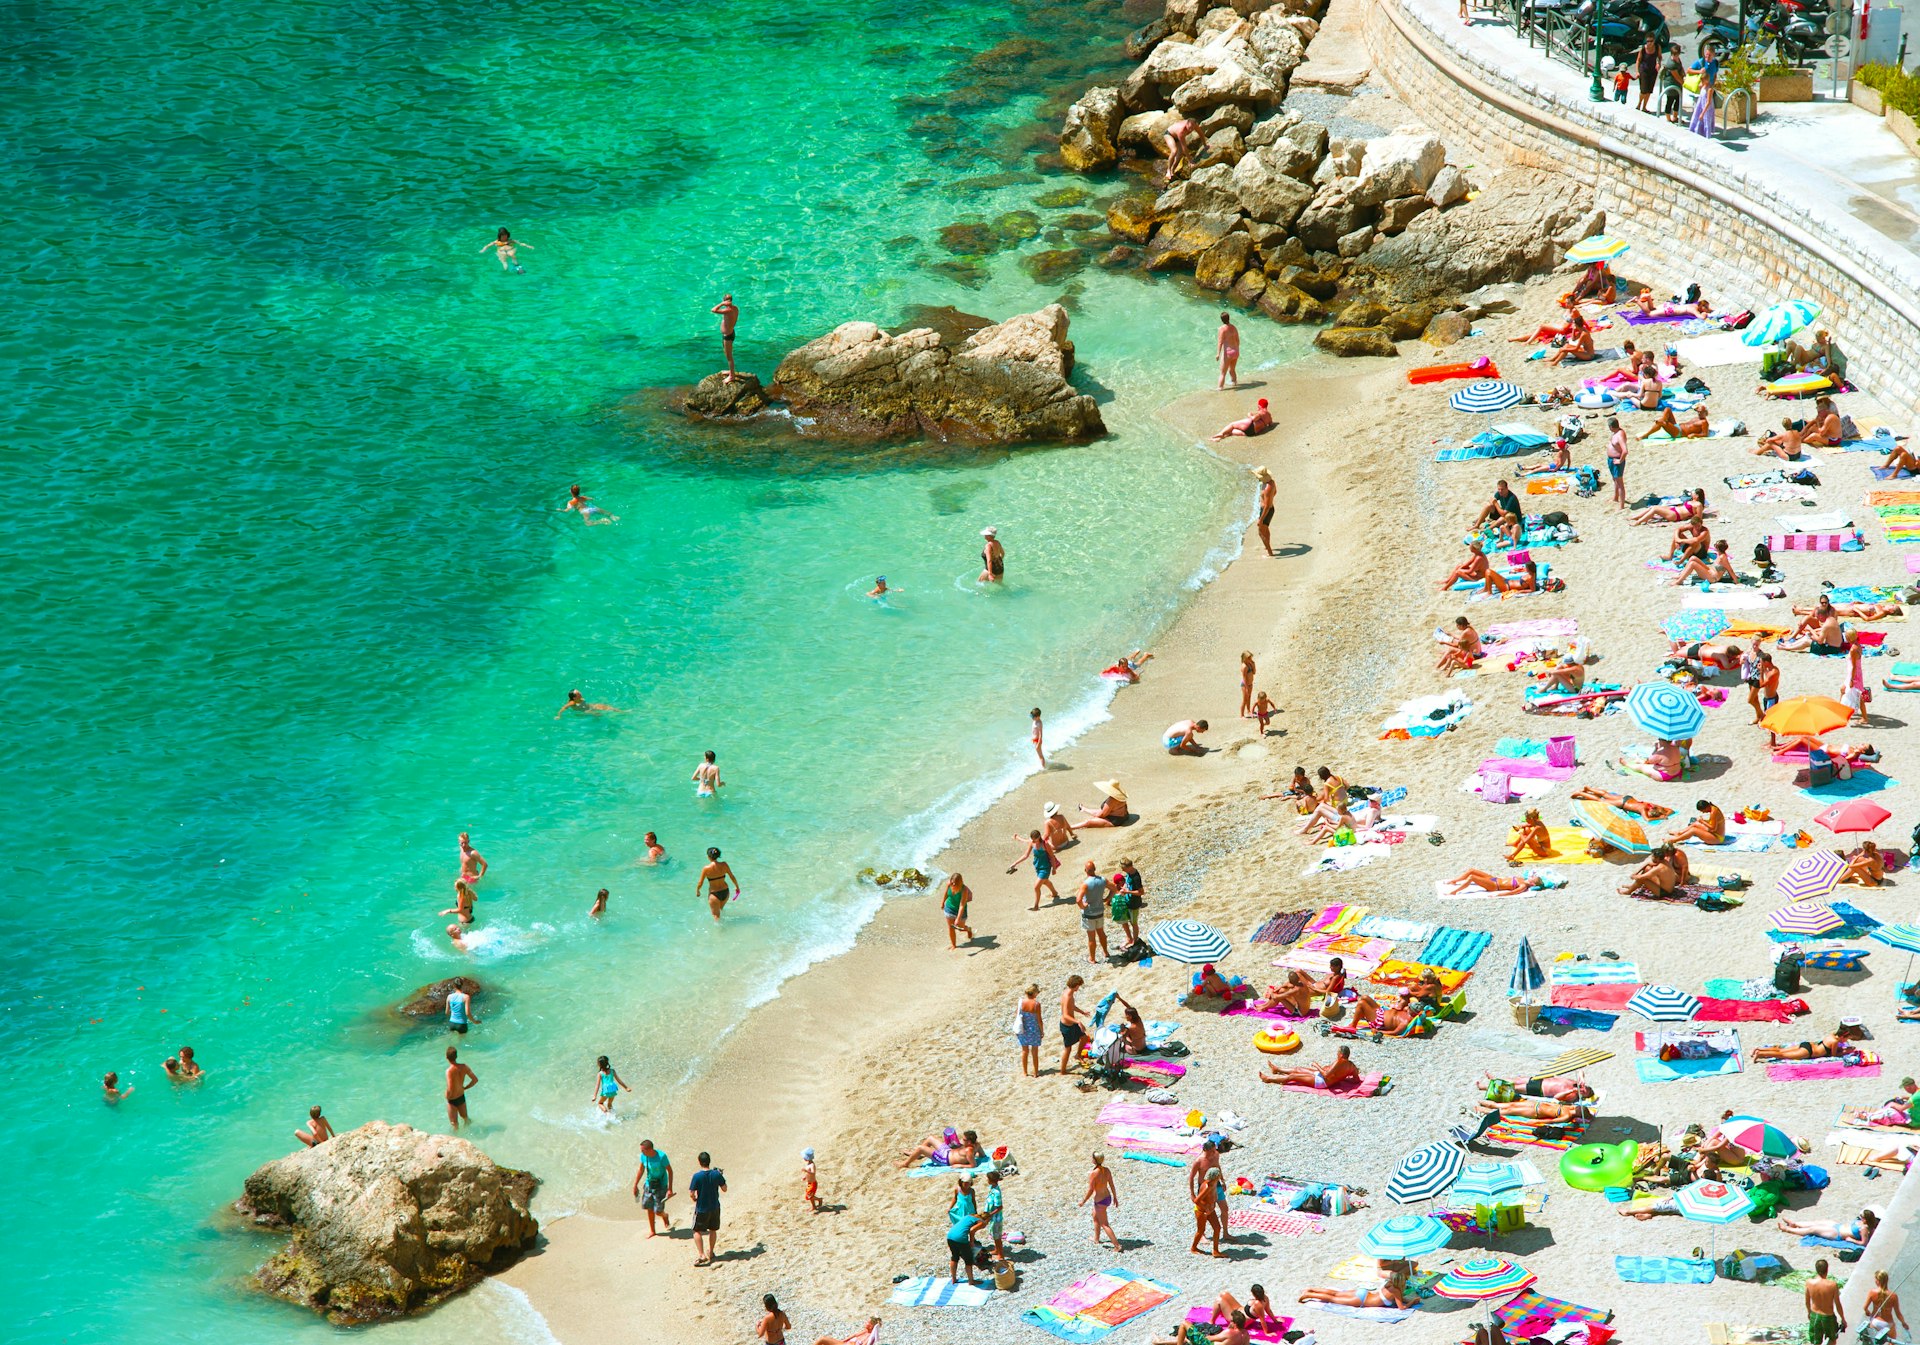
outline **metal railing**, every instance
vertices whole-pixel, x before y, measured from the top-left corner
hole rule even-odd
[[[1493,0],[1491,7],[1510,28],[1533,48],[1538,48],[1582,74],[1591,74],[1594,35],[1591,22],[1582,23],[1574,20],[1568,10],[1534,8],[1533,0]]]

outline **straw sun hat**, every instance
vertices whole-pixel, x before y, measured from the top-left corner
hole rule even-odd
[[[1124,804],[1128,802],[1127,795],[1117,781],[1112,780],[1094,781],[1094,787],[1109,797]]]

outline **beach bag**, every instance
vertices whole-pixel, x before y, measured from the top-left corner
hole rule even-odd
[[[1843,413],[1840,420],[1841,440],[1855,440],[1863,438],[1856,423],[1851,416]]]
[[[1574,766],[1576,762],[1576,739],[1571,736],[1558,736],[1550,739],[1547,746],[1546,760],[1549,766],[1564,768]]]
[[[1566,526],[1570,524],[1570,516],[1563,511],[1552,511],[1541,515],[1541,523],[1548,528],[1557,528]]]

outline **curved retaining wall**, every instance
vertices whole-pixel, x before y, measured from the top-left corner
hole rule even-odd
[[[1434,10],[1419,0],[1370,0],[1364,32],[1376,75],[1429,125],[1443,132],[1455,160],[1494,161],[1566,173],[1591,188],[1613,227],[1633,240],[1633,273],[1677,290],[1697,279],[1717,306],[1758,308],[1785,296],[1820,301],[1849,360],[1849,376],[1890,406],[1920,414],[1920,259],[1822,197],[1846,189],[1838,179],[1801,186],[1789,178],[1744,166],[1732,151],[1640,114],[1587,102],[1585,82],[1515,41],[1512,73],[1484,38],[1463,37],[1452,4]],[[1767,149],[1760,139],[1743,153],[1763,161]]]

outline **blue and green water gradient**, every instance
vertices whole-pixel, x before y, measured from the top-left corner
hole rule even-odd
[[[238,1232],[219,1212],[319,1101],[343,1129],[376,1117],[439,1129],[443,1033],[403,1028],[388,1010],[414,986],[468,968],[494,987],[462,1052],[478,1073],[471,1135],[499,1159],[540,1173],[546,1215],[629,1173],[640,1128],[724,1032],[795,969],[847,943],[880,898],[855,872],[918,861],[1028,765],[1025,709],[1045,705],[1055,741],[1103,713],[1096,670],[1162,624],[1223,549],[1248,501],[1237,474],[1156,425],[1153,407],[1210,376],[1211,309],[1177,288],[1089,269],[1037,284],[1025,259],[1075,244],[1034,197],[1063,183],[1033,170],[1060,98],[1120,61],[1118,35],[1143,17],[1110,3],[670,4],[108,4],[7,3],[0,83],[9,251],[4,474],[6,785],[0,820],[0,938],[13,1076],[1,1149],[17,1179],[9,1339],[238,1341],[328,1328],[240,1288],[273,1244]],[[680,419],[660,391],[717,367],[713,303],[730,290],[744,308],[740,360],[765,375],[784,350],[838,322],[944,303],[999,317],[1062,296],[1113,436],[1083,448],[959,454],[801,442],[781,425],[719,431]],[[441,935],[463,828],[494,865],[480,892],[481,950],[462,961]],[[511,1340],[533,1328],[483,1294],[400,1331]],[[717,931],[695,891],[696,856],[713,843],[737,866],[745,894]],[[634,1089],[611,1128],[592,1110],[593,1056],[607,1052]],[[978,530],[994,523],[1011,555],[1005,592],[976,588]],[[1016,245],[960,258],[939,241],[950,224],[985,223]],[[586,529],[558,508],[575,480],[621,522]],[[719,803],[696,803],[687,776],[712,747],[729,783]],[[160,1062],[190,1043],[210,1073],[199,1086],[170,1086]],[[528,244],[512,276],[479,249],[503,223]],[[569,687],[627,713],[554,720]],[[99,1100],[107,1069],[136,1091],[116,1110]],[[650,828],[673,862],[637,866]],[[885,606],[863,598],[878,572],[898,590]],[[613,891],[606,920],[585,917],[598,887]],[[1272,359],[1298,348],[1262,329]]]

